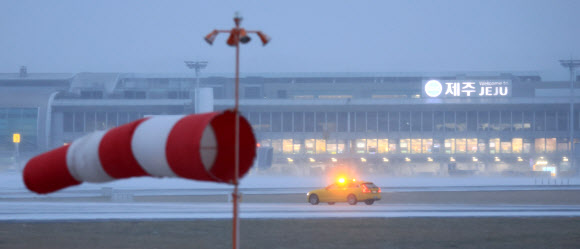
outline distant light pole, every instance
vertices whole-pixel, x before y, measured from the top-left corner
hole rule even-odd
[[[199,89],[200,87],[199,82],[200,84],[199,77],[200,70],[206,68],[208,63],[207,61],[185,61],[186,66],[191,69],[195,69],[196,79],[196,86],[194,96],[195,100],[194,104],[195,106],[194,113],[200,113],[199,103]]]
[[[13,142],[15,145],[15,155],[16,161],[19,157],[19,144],[21,141],[21,134],[19,133],[13,133]]]
[[[570,157],[571,167],[576,170],[576,174],[580,174],[580,171],[577,169],[575,164],[576,160],[575,156],[574,133],[574,100],[575,96],[574,91],[575,73],[575,69],[580,66],[580,60],[575,60],[569,59],[571,60],[559,60],[560,64],[565,67],[569,68],[570,74],[570,130],[569,134],[570,146]]]
[[[239,176],[239,140],[240,142],[239,133],[239,43],[243,44],[248,43],[251,39],[246,33],[256,33],[261,40],[264,46],[270,41],[270,37],[269,37],[260,31],[247,31],[239,26],[243,18],[236,12],[234,17],[235,27],[230,30],[214,30],[204,37],[205,41],[211,45],[212,45],[215,39],[219,33],[230,33],[226,43],[230,46],[236,46],[235,86],[235,105],[234,109],[235,115],[235,163],[234,192],[232,193],[233,201],[233,248],[235,249],[239,248],[238,238],[239,236],[239,228],[238,205],[240,195],[238,194]]]

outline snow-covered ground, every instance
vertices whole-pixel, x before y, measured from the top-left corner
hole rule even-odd
[[[369,175],[365,176],[360,176],[360,180],[371,181],[377,185],[384,188],[442,187],[472,187],[479,186],[483,187],[496,186],[503,186],[507,187],[514,186],[559,185],[580,185],[580,178],[542,178],[520,177],[485,177],[481,176],[459,177],[396,177],[380,175]],[[232,185],[172,178],[162,178],[141,177],[137,178],[124,179],[103,183],[86,183],[68,188],[71,190],[97,190],[108,187],[119,190],[156,189],[229,189]],[[330,180],[324,177],[314,176],[289,176],[249,174],[241,180],[240,188],[318,188],[328,185]],[[9,191],[26,191],[20,171],[5,171],[0,174],[0,191],[4,192]]]
[[[23,184],[21,173],[17,171],[6,171],[0,174],[0,198],[13,199],[9,201],[0,201],[0,221],[21,220],[87,220],[110,219],[172,219],[195,218],[231,218],[231,204],[226,202],[220,203],[145,203],[127,201],[96,202],[43,202],[39,196],[28,191]],[[326,205],[311,206],[305,203],[241,203],[241,218],[299,218],[322,217],[435,217],[458,216],[580,216],[580,206],[576,205],[419,205],[384,205],[380,203],[372,206]],[[184,194],[183,190],[190,191],[185,194],[222,194],[226,197],[232,189],[230,185],[171,178],[156,179],[149,177],[125,179],[104,183],[85,183],[62,190],[48,196],[65,197],[101,196],[106,188],[121,193],[129,193],[136,196],[149,194],[160,195]],[[449,191],[458,191],[469,189],[486,190],[486,188],[534,188],[542,184],[547,187],[547,179],[522,178],[478,177],[394,177],[376,175],[360,176],[361,180],[372,181],[384,188],[401,189],[426,188],[445,189]],[[321,187],[327,184],[328,179],[314,176],[279,176],[251,174],[241,180],[241,184],[244,194],[268,194],[271,188],[280,193]],[[579,189],[580,178],[569,179],[550,179],[550,185],[563,185]],[[28,199],[21,202],[20,198]]]
[[[296,218],[369,217],[495,217],[510,216],[514,217],[523,216],[580,216],[580,206],[574,205],[436,205],[376,205],[370,206],[362,205],[352,206],[344,204],[331,206],[325,205],[312,206],[308,204],[242,203],[240,210],[240,218]],[[227,203],[52,203],[34,202],[30,203],[9,202],[0,204],[0,221],[37,220],[69,220],[156,219],[219,219],[232,217],[231,204]]]

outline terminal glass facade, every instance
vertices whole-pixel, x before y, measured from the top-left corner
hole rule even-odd
[[[278,142],[273,142],[274,152],[288,154],[341,154],[346,153],[367,154],[507,154],[550,153],[568,153],[568,111],[524,111],[515,110],[511,111],[367,111],[345,112],[244,112],[257,133],[264,137],[277,133],[285,137]],[[112,124],[117,120],[113,120],[105,124]],[[280,143],[280,149],[276,148],[276,143]],[[97,126],[104,125],[97,122]]]
[[[19,144],[19,152],[32,151],[37,150],[38,122],[38,108],[0,108],[0,151],[10,152],[15,151],[15,146],[13,142],[13,134],[18,132],[21,136],[21,140]]]

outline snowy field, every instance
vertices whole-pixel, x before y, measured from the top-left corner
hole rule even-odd
[[[352,218],[375,217],[379,218],[394,217],[506,217],[557,216],[576,217],[580,216],[580,205],[436,205],[397,205],[381,204],[370,206],[360,205],[356,206],[344,205],[329,206],[325,205],[314,206],[306,204],[290,203],[277,204],[273,203],[242,203],[240,207],[240,218],[266,218],[270,219],[303,218]],[[150,219],[232,219],[232,206],[228,203],[51,203],[35,202],[27,203],[0,203],[0,221],[81,220],[95,220],[118,219],[129,220]]]
[[[457,188],[466,187],[512,187],[516,186],[523,187],[528,186],[532,187],[543,185],[580,185],[580,178],[543,178],[521,177],[485,177],[481,176],[459,177],[397,177],[378,175],[369,175],[365,176],[359,176],[360,180],[371,181],[383,188],[398,188],[453,187]],[[157,189],[230,189],[231,185],[218,183],[195,181],[176,178],[162,178],[141,177],[137,178],[124,179],[103,183],[86,183],[66,189],[83,190],[98,190],[106,187],[120,190]],[[330,179],[317,176],[289,176],[249,174],[241,180],[240,188],[249,189],[257,188],[262,189],[274,188],[278,189],[289,188],[319,188],[330,184]],[[4,192],[26,190],[20,171],[5,171],[0,174],[0,191]]]
[[[148,177],[125,179],[104,183],[85,183],[50,194],[40,196],[26,190],[19,171],[6,171],[0,175],[0,219],[5,221],[26,220],[62,220],[139,219],[231,218],[231,204],[227,202],[232,187],[231,185],[171,178],[159,179]],[[242,203],[240,215],[244,218],[292,218],[369,217],[459,217],[470,216],[580,216],[580,205],[575,203],[564,205],[553,203],[535,203],[527,204],[507,202],[501,205],[493,202],[483,204],[478,202],[462,204],[443,204],[436,202],[428,204],[400,204],[380,202],[372,206],[361,205],[351,206],[345,204],[332,206],[324,205],[313,206],[306,203],[305,198],[297,195],[312,189],[326,186],[328,179],[312,176],[279,176],[251,174],[241,180],[241,189],[244,195],[254,195],[258,198],[269,199],[268,195],[284,193],[291,201],[279,203],[275,201]],[[394,177],[374,175],[359,178],[363,180],[372,181],[383,188],[385,192],[408,192],[419,191],[411,194],[419,194],[417,198],[425,198],[420,191],[436,191],[432,195],[448,196],[445,191],[458,195],[457,200],[468,200],[473,193],[464,191],[490,192],[495,193],[499,190],[533,190],[524,192],[529,195],[549,193],[559,190],[578,190],[580,179],[550,179],[550,186],[545,177],[542,182],[535,178],[463,177]],[[223,199],[201,202],[133,202],[133,198],[152,196],[164,198],[174,198],[194,195],[217,196]],[[110,195],[111,201],[94,201]],[[74,198],[87,198],[82,202],[74,201]],[[61,201],[54,202],[50,199],[55,198]],[[304,199],[303,203],[293,199]],[[562,191],[569,194],[575,191]],[[548,189],[553,191],[535,191]],[[509,194],[514,191],[502,191]]]

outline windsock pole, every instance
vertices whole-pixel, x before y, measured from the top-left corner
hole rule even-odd
[[[235,172],[233,181],[234,189],[232,194],[233,202],[233,249],[239,249],[239,240],[238,242],[239,234],[239,202],[240,196],[238,191],[240,167],[240,130],[239,101],[239,50],[240,42],[244,44],[249,42],[251,39],[246,35],[249,33],[256,33],[264,46],[270,41],[270,37],[260,31],[251,30],[247,30],[240,28],[240,24],[243,18],[236,12],[234,17],[235,27],[230,30],[214,30],[204,37],[205,41],[209,44],[212,45],[216,37],[220,33],[229,33],[229,37],[226,43],[230,46],[236,47],[235,83],[235,105],[234,109],[235,115],[235,137],[234,146],[235,150],[234,163]]]
[[[239,234],[239,201],[238,203],[240,197],[238,192],[239,180],[239,42],[236,42],[236,52],[235,87],[235,105],[234,109],[235,115],[235,160],[234,188],[233,197],[233,249],[239,249],[239,240],[238,242]],[[235,18],[236,29],[239,29],[240,20],[239,18]],[[235,32],[236,37],[236,41],[239,41],[239,32]]]

